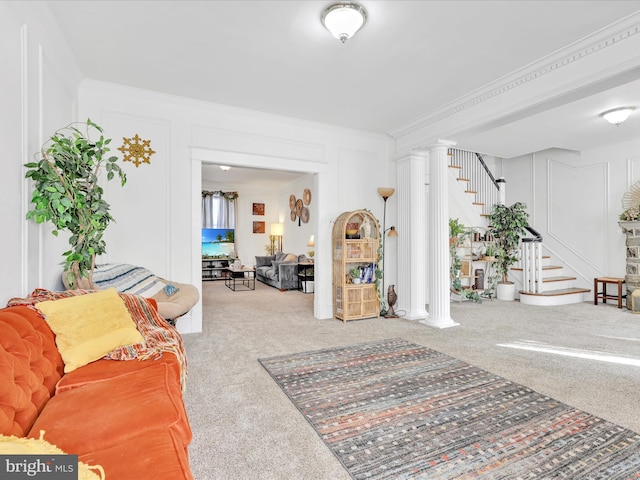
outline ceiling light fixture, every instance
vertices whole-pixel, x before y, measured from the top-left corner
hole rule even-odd
[[[224,165],[220,165],[219,167],[221,170],[226,171],[230,170],[231,167],[229,166]]]
[[[355,2],[347,1],[343,1],[329,5],[324,10],[321,16],[321,20],[323,24],[331,33],[337,39],[344,43],[350,38],[365,24],[367,17],[364,7]]]
[[[634,107],[621,107],[606,111],[600,114],[601,118],[602,117],[610,123],[615,125],[619,125],[626,121],[631,114],[635,109]]]

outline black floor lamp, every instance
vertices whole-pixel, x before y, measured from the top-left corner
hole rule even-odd
[[[397,237],[398,235],[397,231],[394,226],[386,228],[386,207],[388,198],[392,196],[395,191],[395,188],[383,187],[379,187],[377,190],[383,199],[384,201],[383,219],[382,236],[382,295],[385,295],[385,274],[384,270],[385,266],[385,238],[388,230],[388,237]],[[385,315],[386,318],[398,318],[393,311],[392,304]]]

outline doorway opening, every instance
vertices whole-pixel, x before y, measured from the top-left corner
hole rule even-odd
[[[203,186],[203,169],[219,170],[215,172],[218,178],[224,178],[223,174],[235,171],[239,175],[244,174],[260,184],[267,184],[278,180],[287,177],[291,183],[296,178],[312,175],[311,187],[314,192],[314,200],[317,206],[317,212],[309,222],[312,232],[318,232],[321,215],[320,209],[322,193],[327,187],[325,163],[294,159],[276,159],[259,155],[243,154],[193,147],[192,152],[192,272],[193,283],[197,285],[201,284],[201,194]],[[330,273],[317,270],[315,280],[315,289],[313,301],[314,318],[322,318],[326,316],[321,311],[321,305],[328,303],[326,297],[330,297],[331,292],[329,287],[323,285],[324,281],[330,280]],[[194,311],[194,327],[202,329],[202,303],[200,302],[198,311]],[[225,171],[219,168],[220,165],[231,166],[229,170]],[[232,184],[228,181],[228,188],[233,188]]]

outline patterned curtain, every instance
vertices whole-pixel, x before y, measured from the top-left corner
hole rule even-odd
[[[202,228],[219,228],[234,229],[237,212],[237,204],[236,200],[238,196],[238,192],[206,191],[202,191]]]

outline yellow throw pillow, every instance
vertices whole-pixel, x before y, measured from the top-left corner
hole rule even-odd
[[[40,302],[34,306],[42,313],[56,337],[56,344],[65,364],[64,372],[68,373],[82,366],[99,359],[115,348],[144,342],[143,338],[137,329],[124,303],[113,287],[103,291],[51,301]]]
[[[0,454],[7,455],[63,455],[68,454],[55,446],[44,440],[44,431],[40,430],[40,439],[35,439],[12,436],[0,435]],[[101,465],[90,466],[78,460],[78,480],[105,480],[105,473]],[[91,470],[96,470],[96,473]]]

